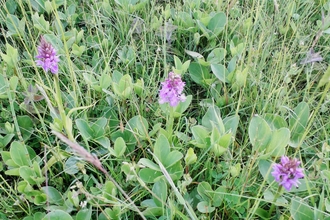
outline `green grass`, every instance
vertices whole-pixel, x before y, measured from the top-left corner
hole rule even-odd
[[[147,0],[85,1],[64,0],[52,1],[36,0],[28,1],[0,0],[0,156],[0,215],[3,219],[112,219],[330,219],[329,196],[330,191],[329,154],[329,72],[327,64],[329,60],[329,1],[258,1],[210,1],[151,1]],[[272,164],[277,163],[282,155],[299,158],[305,175],[299,188],[278,193],[278,184],[272,177]],[[170,71],[179,71],[186,84],[184,92],[188,100],[175,109],[158,103],[160,86]],[[44,36],[56,49],[60,59],[58,76],[45,72],[34,63],[40,36]],[[311,47],[322,56],[323,61],[301,64]],[[52,130],[66,135],[71,142],[58,138]],[[75,142],[88,151],[87,155],[80,149],[72,148]],[[275,141],[262,144],[265,137],[276,137]],[[31,90],[30,84],[39,89],[35,95]],[[277,11],[274,2],[280,3]],[[43,96],[38,101],[34,95]],[[96,165],[99,159],[103,167]],[[30,101],[26,102],[27,93]]]

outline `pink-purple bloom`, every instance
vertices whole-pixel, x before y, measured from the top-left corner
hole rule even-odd
[[[49,43],[45,40],[43,36],[41,36],[40,43],[38,47],[38,55],[34,58],[37,58],[36,63],[37,66],[41,66],[47,73],[49,69],[53,74],[57,74],[58,70],[58,62],[60,61],[58,56],[56,55],[56,51],[54,47]]]
[[[186,100],[186,96],[182,93],[184,88],[185,84],[186,83],[181,80],[181,76],[172,72],[170,72],[167,79],[165,80],[166,81],[161,83],[162,87],[159,94],[160,99],[159,102],[160,104],[167,103],[167,102],[173,107],[178,106],[179,102],[183,102]]]
[[[301,163],[298,159],[294,158],[290,159],[286,156],[282,156],[281,158],[281,162],[273,165],[273,170],[272,174],[276,181],[288,191],[290,191],[292,187],[293,186],[298,187],[298,184],[300,184],[299,179],[304,177],[303,170],[302,168],[298,168],[298,167]]]

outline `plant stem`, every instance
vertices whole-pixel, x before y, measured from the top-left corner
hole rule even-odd
[[[62,100],[60,87],[59,83],[59,79],[58,74],[55,74],[54,79],[56,95],[55,99],[56,99],[57,104],[59,113],[60,113],[60,117],[65,130],[70,140],[74,140],[72,133],[71,122],[70,124],[67,120],[67,117],[65,112]]]
[[[284,187],[280,186],[279,187],[276,193],[272,202],[272,204],[269,210],[269,216],[270,218],[275,208],[275,204],[277,200],[281,194],[282,188]]]

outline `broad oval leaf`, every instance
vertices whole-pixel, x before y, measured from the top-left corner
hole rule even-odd
[[[230,81],[227,78],[229,73],[225,66],[220,64],[211,64],[211,68],[213,73],[221,82],[226,83]]]
[[[13,161],[19,166],[28,166],[32,165],[28,150],[27,149],[24,144],[21,143],[17,141],[13,141],[10,148],[10,155]]]
[[[257,115],[253,117],[249,125],[249,131],[248,129],[249,137],[250,141],[255,150],[262,151],[266,149],[271,138],[272,133],[270,128],[268,124],[264,119]]]
[[[158,181],[154,183],[154,185],[152,189],[153,194],[154,192],[153,199],[155,203],[158,207],[164,207],[166,203],[167,197],[167,185],[164,179],[159,179]]]
[[[45,216],[44,217],[42,220],[73,220],[73,219],[67,212],[60,210],[55,210],[53,211],[52,211]]]

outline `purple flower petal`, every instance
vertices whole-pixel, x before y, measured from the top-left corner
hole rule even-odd
[[[300,184],[299,179],[304,177],[303,170],[302,168],[298,168],[301,162],[297,159],[296,158],[290,159],[286,156],[282,156],[281,158],[281,162],[273,165],[273,170],[272,174],[276,181],[281,185],[288,191],[290,191],[292,187],[293,186],[298,187],[298,184]]]
[[[50,43],[46,42],[46,41],[43,36],[42,36],[40,40],[40,43],[38,47],[38,55],[34,57],[38,60],[36,60],[36,64],[37,66],[41,66],[44,70],[46,72],[48,72],[50,70],[53,74],[57,74],[58,70],[58,62],[60,61],[58,56],[56,55],[56,51]]]
[[[165,81],[161,83],[162,87],[159,93],[159,98],[160,96],[159,103],[163,104],[168,102],[172,107],[178,106],[179,102],[184,102],[186,99],[186,95],[182,94],[185,84],[181,79],[180,75],[176,75],[175,73],[171,72],[170,72],[168,77]]]

